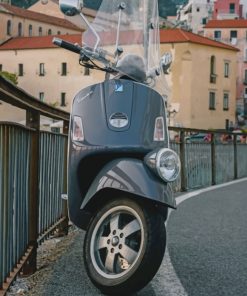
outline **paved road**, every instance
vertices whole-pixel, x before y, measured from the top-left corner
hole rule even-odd
[[[173,211],[168,221],[168,250],[158,274],[148,286],[136,295],[141,296],[215,296],[232,296],[247,296],[247,180],[240,183],[201,194],[180,204],[177,211]],[[82,255],[83,233],[79,233],[77,238],[72,244],[65,256],[56,262],[52,275],[44,284],[42,290],[42,295],[51,296],[82,296],[93,296],[102,295],[93,287],[88,278],[83,267]]]
[[[220,295],[228,296],[232,295],[237,296],[247,295],[247,180],[240,183],[205,193],[185,201],[179,206],[177,211],[172,214],[169,220],[169,252],[173,266],[180,280],[188,295],[193,296],[222,296]]]

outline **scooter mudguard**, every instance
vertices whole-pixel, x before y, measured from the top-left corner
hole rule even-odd
[[[137,196],[145,198],[164,205],[171,208],[176,208],[176,202],[169,184],[162,182],[141,160],[135,159],[115,159],[103,167],[91,185],[85,197],[81,206],[81,210],[86,209],[90,202],[99,191],[107,189],[114,189],[124,193],[125,192],[133,194],[133,196]]]

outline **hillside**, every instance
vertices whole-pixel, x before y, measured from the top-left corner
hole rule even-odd
[[[169,15],[176,15],[176,5],[182,4],[183,3],[188,1],[184,0],[158,0],[159,2],[159,8],[160,16],[165,17]],[[12,0],[12,4],[23,8],[27,8],[37,2],[37,0]],[[94,9],[98,9],[99,5],[100,7],[101,0],[84,0],[84,5],[87,7]]]

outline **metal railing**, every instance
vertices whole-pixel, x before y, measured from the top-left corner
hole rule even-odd
[[[0,295],[4,295],[13,280],[20,271],[26,274],[34,273],[36,269],[36,257],[38,244],[42,242],[56,227],[66,228],[68,223],[66,204],[61,198],[61,194],[67,192],[66,175],[67,149],[69,114],[49,106],[30,96],[4,79],[0,77],[0,99],[15,106],[26,110],[26,126],[4,122],[0,122]],[[177,135],[177,140],[171,141],[171,146],[180,156],[182,166],[180,178],[172,184],[175,191],[185,191],[201,187],[205,187],[216,184],[247,176],[247,145],[239,143],[238,134],[224,133],[232,136],[232,142],[223,143],[218,140],[221,132],[176,128],[170,127],[170,133]],[[64,121],[63,134],[55,134],[50,132],[40,131],[40,115]],[[191,134],[202,133],[210,136],[210,141],[200,141],[192,142]]]
[[[170,144],[172,149],[179,154],[181,161],[181,176],[173,185],[173,189],[176,191],[185,191],[214,185],[240,178],[247,177],[247,142],[241,143],[240,141],[240,137],[247,137],[247,134],[239,133],[235,133],[224,131],[215,131],[181,128],[169,127],[170,133],[173,133],[173,139],[174,137],[174,132],[177,140],[171,140]],[[221,140],[222,136],[227,136],[231,140],[225,141]],[[193,135],[201,135],[201,139],[193,139]]]
[[[4,79],[0,76],[0,100],[26,110],[26,126],[14,123],[0,122],[0,295],[4,295],[13,280],[20,271],[27,275],[36,271],[36,257],[38,245],[45,239],[58,227],[66,229],[68,220],[66,202],[61,199],[61,194],[67,191],[66,185],[67,139],[69,117],[68,113],[54,108],[37,100]],[[53,119],[64,120],[63,134],[40,131],[40,118],[41,114]]]

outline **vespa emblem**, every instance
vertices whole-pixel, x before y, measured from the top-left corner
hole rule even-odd
[[[123,92],[123,84],[119,81],[115,80],[115,92]]]
[[[128,121],[128,117],[127,115],[123,113],[118,112],[113,114],[110,117],[109,121],[110,125],[116,128],[122,128],[128,125],[129,119]]]

